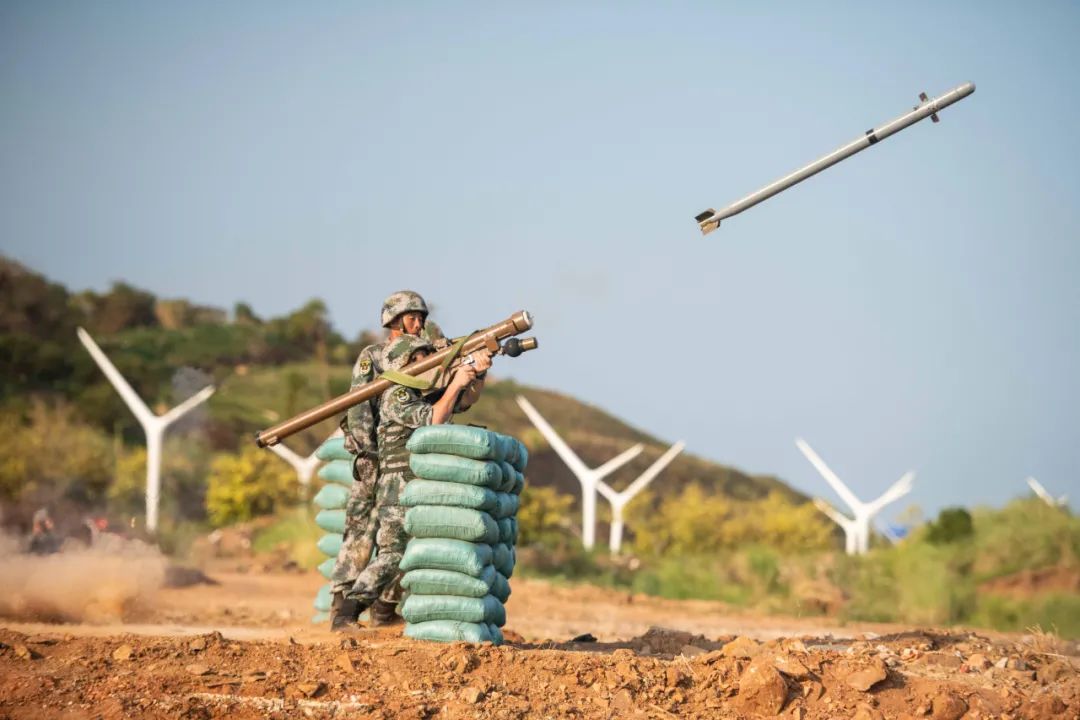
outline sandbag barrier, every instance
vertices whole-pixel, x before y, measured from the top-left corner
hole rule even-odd
[[[407,484],[399,502],[406,507],[405,529],[411,536],[400,565],[403,587],[408,594],[400,608],[407,637],[440,642],[491,642],[499,645],[505,640],[500,629],[507,622],[504,604],[511,594],[509,580],[516,564],[517,514],[528,454],[523,444],[514,438],[473,426],[437,425],[417,429],[408,442],[411,470],[418,477]]]
[[[313,498],[314,504],[320,509],[315,518],[316,524],[327,533],[317,541],[317,547],[327,558],[318,567],[318,571],[329,581],[333,572],[338,552],[342,544],[345,525],[345,509],[354,480],[352,471],[353,457],[345,448],[343,437],[332,437],[317,449],[315,457],[326,462],[318,472],[318,477],[326,483]],[[318,589],[313,605],[316,611],[311,621],[314,625],[328,622],[331,606],[331,586],[328,582]]]

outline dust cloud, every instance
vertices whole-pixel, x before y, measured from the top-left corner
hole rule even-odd
[[[154,596],[164,583],[167,560],[157,549],[139,541],[110,542],[104,547],[65,547],[61,552],[44,556],[21,554],[17,539],[0,535],[0,617],[24,621],[81,622],[100,624],[124,620],[151,603]]]

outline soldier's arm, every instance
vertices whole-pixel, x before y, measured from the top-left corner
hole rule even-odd
[[[454,412],[463,412],[476,403],[484,387],[486,372],[492,365],[491,354],[488,350],[473,352],[474,363],[472,367],[476,374],[476,378],[464,388],[454,408]]]
[[[441,424],[446,422],[451,416],[459,398],[466,387],[476,379],[476,371],[474,366],[463,366],[458,367],[450,381],[449,385],[443,394],[432,406],[431,424]]]

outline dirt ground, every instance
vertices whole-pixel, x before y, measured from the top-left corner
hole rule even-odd
[[[541,581],[513,578],[505,647],[424,644],[401,638],[400,628],[335,635],[310,624],[311,600],[322,579],[313,573],[210,572],[218,584],[166,590],[123,608],[120,618],[95,624],[35,622],[27,616],[0,618],[0,718],[119,718],[138,717],[231,718],[293,717],[520,718],[567,717],[731,718],[773,716],[800,718],[1080,718],[1080,649],[1045,635],[1023,636],[865,625],[840,627],[818,618],[765,618],[739,614],[718,603],[661,600],[592,588],[555,586]],[[588,633],[596,639],[571,641]]]

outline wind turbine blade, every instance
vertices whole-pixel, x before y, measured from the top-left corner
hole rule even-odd
[[[147,426],[157,420],[157,416],[153,413],[99,347],[90,335],[81,327],[77,327],[77,336],[92,357],[133,413],[139,420],[142,425]]]
[[[662,455],[640,476],[627,487],[621,494],[629,499],[633,497],[646,487],[685,447],[685,442],[680,440],[672,446]]]
[[[280,442],[268,448],[275,454],[284,460],[295,469],[299,468],[304,464],[305,460],[292,450]]]
[[[830,518],[837,524],[846,529],[853,525],[854,521],[848,518],[835,509],[826,501],[820,498],[814,498],[813,503],[818,510]]]
[[[1026,482],[1038,497],[1051,506],[1056,506],[1057,504],[1056,500],[1050,494],[1034,477],[1028,477]]]
[[[857,516],[864,505],[835,474],[802,438],[797,438],[795,442],[799,449],[824,478],[833,489]]]
[[[161,416],[162,421],[165,426],[170,425],[195,407],[208,399],[215,391],[215,386],[208,385],[184,401]]]
[[[603,478],[610,474],[640,454],[644,448],[642,444],[637,444],[618,455],[597,468],[593,471],[597,478]]]
[[[612,488],[603,480],[598,480],[596,486],[597,491],[602,495],[610,502],[614,505],[620,501],[620,493],[617,492]]]
[[[584,463],[557,434],[554,430],[524,396],[517,396],[516,401],[526,415],[537,428],[564,462],[578,478],[586,478],[591,472]]]
[[[867,505],[872,514],[877,513],[880,509],[910,492],[912,488],[912,483],[915,473],[910,470],[888,489],[878,498]]]

